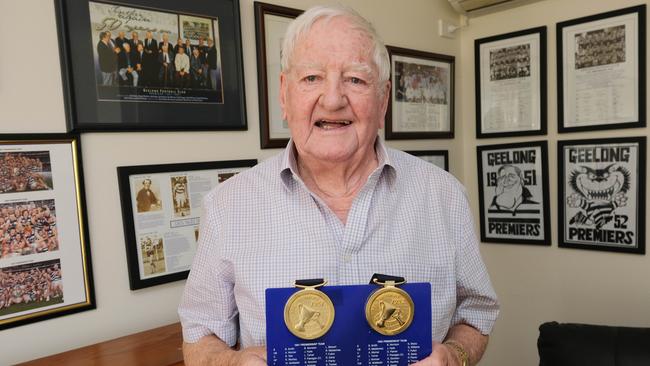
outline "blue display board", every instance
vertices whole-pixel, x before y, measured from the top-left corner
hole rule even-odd
[[[313,340],[304,340],[297,337],[288,330],[284,321],[284,307],[290,296],[301,289],[293,288],[266,289],[266,313],[267,361],[270,366],[298,365],[321,366],[376,365],[397,366],[406,366],[430,355],[432,348],[431,315],[431,287],[429,283],[412,283],[398,286],[412,297],[415,307],[413,321],[409,327],[401,333],[393,336],[382,335],[373,330],[366,321],[365,310],[366,302],[371,293],[381,287],[374,285],[326,286],[318,288],[330,297],[335,309],[335,316],[331,329],[323,336]]]

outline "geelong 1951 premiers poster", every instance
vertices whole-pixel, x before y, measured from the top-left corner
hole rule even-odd
[[[480,216],[481,240],[485,242],[545,245],[550,245],[550,233],[548,200],[547,145],[545,141],[523,143],[477,146],[477,157],[479,173]]]
[[[616,251],[643,254],[645,250],[644,235],[645,205],[645,161],[646,137],[591,140],[558,141],[559,173],[559,246],[564,247]]]

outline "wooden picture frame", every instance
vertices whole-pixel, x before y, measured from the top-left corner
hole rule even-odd
[[[429,139],[454,138],[455,72],[455,57],[451,56],[390,46],[386,46],[390,55],[391,71],[391,94],[386,117],[385,136],[386,140],[411,139]]]
[[[86,213],[80,143],[78,134],[34,134],[4,135],[0,137],[0,218],[0,279],[3,284],[3,306],[0,310],[0,330],[96,308]]]
[[[260,145],[262,149],[275,148],[284,148],[289,141],[290,133],[287,124],[282,118],[282,114],[279,104],[279,83],[281,67],[280,62],[281,43],[288,24],[303,12],[302,10],[291,8],[255,1],[254,3],[257,59],[259,108],[260,118]]]

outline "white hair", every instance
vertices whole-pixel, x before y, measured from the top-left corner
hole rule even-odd
[[[290,62],[293,55],[295,45],[300,37],[308,33],[311,28],[318,20],[322,20],[326,21],[338,17],[343,17],[351,23],[353,29],[357,30],[368,36],[372,44],[371,56],[374,63],[378,70],[379,80],[382,83],[389,80],[390,72],[390,63],[388,53],[385,45],[377,33],[372,24],[351,8],[340,5],[335,5],[331,6],[316,6],[309,9],[295,19],[288,27],[282,44],[281,57],[281,68],[284,73],[290,69]]]

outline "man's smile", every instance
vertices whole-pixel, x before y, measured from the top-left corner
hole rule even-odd
[[[316,127],[326,130],[336,129],[348,126],[352,124],[352,122],[348,120],[334,120],[320,119],[315,122]]]

